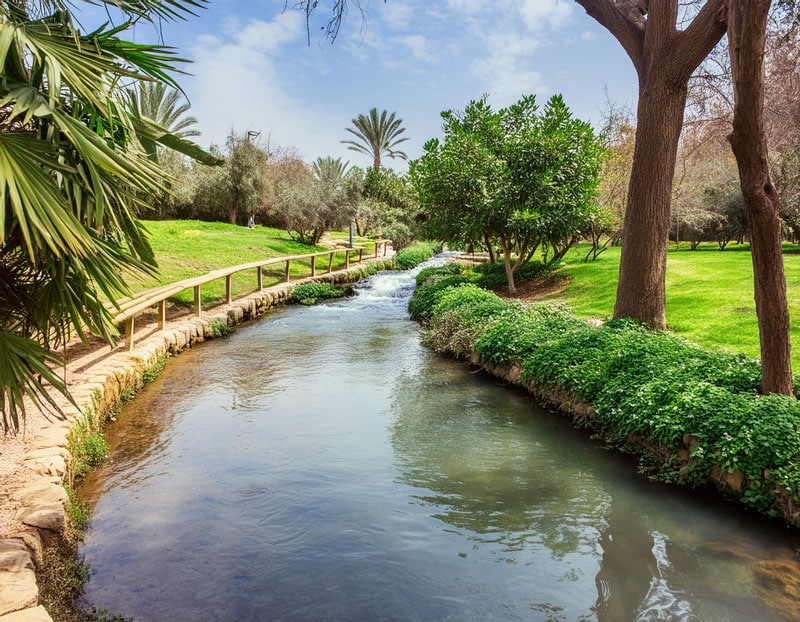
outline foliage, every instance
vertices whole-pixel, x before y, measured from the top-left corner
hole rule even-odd
[[[361,114],[351,120],[352,126],[344,129],[356,138],[342,141],[342,143],[348,145],[348,149],[366,154],[373,158],[373,165],[376,169],[381,167],[383,157],[407,159],[407,154],[397,149],[397,146],[409,138],[400,136],[406,131],[402,124],[402,119],[396,117],[396,113],[389,114],[384,109],[379,115],[377,108],[371,108],[367,115]]]
[[[250,140],[248,136],[241,136],[231,132],[227,138],[225,162],[223,166],[211,167],[200,164],[194,165],[190,171],[191,197],[189,205],[180,212],[181,216],[206,220],[227,222],[240,225],[246,224],[250,216],[261,210],[266,183],[263,172],[266,157],[262,150]]]
[[[390,169],[370,167],[366,172],[363,191],[363,198],[359,205],[355,218],[356,229],[359,235],[367,235],[374,230],[378,236],[386,237],[392,240],[395,250],[400,250],[412,242],[417,237],[420,227],[417,217],[420,211],[419,203],[407,176],[401,176]]]
[[[212,319],[208,322],[213,335],[215,338],[219,338],[229,336],[233,331],[232,327],[226,323],[218,320]]]
[[[507,307],[506,303],[490,292],[471,283],[446,288],[436,297],[437,301],[431,310],[431,319],[423,331],[422,340],[425,345],[439,352],[452,354],[457,357],[470,355],[473,351],[475,342],[486,328],[489,322]]]
[[[480,286],[485,288],[492,289],[499,287],[506,283],[506,274],[503,266],[496,263],[485,263],[474,266],[474,270],[479,275],[475,282]],[[553,268],[552,264],[546,263],[536,260],[532,260],[520,265],[515,272],[515,279],[519,282],[534,280],[543,277],[552,272]]]
[[[293,291],[289,299],[290,302],[306,305],[312,305],[322,300],[341,297],[347,294],[347,289],[343,288],[336,288],[329,283],[323,282],[321,283],[303,283],[298,285]]]
[[[515,292],[514,273],[539,248],[555,262],[590,225],[591,207],[595,198],[604,147],[589,123],[574,118],[561,97],[553,96],[541,112],[533,96],[526,96],[511,107],[494,112],[484,99],[470,102],[462,113],[444,111],[444,142],[433,139],[426,144],[424,156],[411,163],[411,177],[429,218],[426,227],[429,236],[456,245],[481,244],[491,248],[498,240],[502,249],[509,291]]]
[[[200,132],[190,127],[197,124],[197,119],[191,116],[186,116],[191,106],[183,97],[182,93],[177,89],[170,87],[162,82],[138,82],[136,86],[127,90],[127,108],[139,122],[148,122],[179,138],[186,138],[199,136]],[[140,139],[145,150],[151,158],[158,159],[158,143],[147,136]]]
[[[71,479],[79,478],[86,474],[91,468],[102,463],[108,453],[108,444],[104,437],[97,414],[93,411],[88,411],[73,426],[68,436],[69,450],[72,458],[71,465]]]
[[[325,232],[346,226],[354,217],[363,187],[363,172],[357,168],[348,169],[347,164],[338,159],[328,158],[317,158],[313,166],[313,175],[297,183],[282,185],[278,198],[274,219],[301,244],[316,245]]]
[[[48,348],[65,340],[70,329],[83,338],[87,329],[111,342],[118,333],[101,301],[127,294],[126,274],[152,272],[156,263],[144,232],[135,218],[136,211],[164,189],[166,176],[148,157],[141,145],[146,139],[196,154],[196,146],[127,113],[124,86],[146,79],[176,86],[169,74],[176,59],[169,48],[120,39],[135,23],[177,18],[201,4],[191,0],[103,3],[120,7],[124,16],[122,23],[82,34],[73,21],[73,4],[55,0],[47,3],[3,2],[0,6],[0,59],[3,78],[0,89],[0,168],[4,173],[0,189],[0,323],[2,383],[0,397],[3,430],[15,429],[23,412],[21,398],[24,393],[38,405],[49,401],[38,375],[60,392],[66,389],[53,372],[41,366]]]
[[[410,269],[432,257],[441,250],[441,244],[435,242],[425,241],[417,241],[398,252],[395,256],[395,266],[399,269]]]
[[[423,341],[440,351],[463,357],[476,353],[485,364],[521,368],[521,381],[540,388],[555,388],[593,406],[597,423],[609,437],[624,445],[632,438],[643,447],[666,448],[676,454],[688,444],[692,452],[687,464],[662,465],[671,479],[692,485],[709,483],[714,465],[728,472],[741,471],[747,479],[748,491],[740,501],[766,512],[779,495],[787,493],[796,504],[800,499],[800,402],[784,396],[759,394],[760,368],[757,362],[742,355],[712,353],[667,332],[653,331],[632,320],[610,321],[597,329],[574,317],[565,307],[504,301],[466,281],[466,276],[446,270],[431,269],[411,299],[415,318],[426,320]]]
[[[451,288],[456,288],[470,283],[469,277],[461,274],[452,274],[450,275],[429,277],[423,285],[418,285],[416,290],[409,302],[408,309],[412,319],[419,320],[426,320],[431,318],[434,306],[439,300],[442,294],[447,290]]]

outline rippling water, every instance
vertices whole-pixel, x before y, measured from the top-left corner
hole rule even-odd
[[[291,307],[178,357],[109,427],[112,458],[85,480],[80,493],[92,507],[92,524],[81,551],[94,570],[86,592],[86,602],[140,620],[780,620],[800,618],[797,602],[777,578],[800,577],[794,534],[747,516],[734,507],[642,480],[628,460],[599,447],[560,417],[541,409],[525,394],[452,360],[439,357],[419,346],[418,327],[407,319],[405,308],[414,280],[410,272],[378,274],[346,301],[306,308]]]

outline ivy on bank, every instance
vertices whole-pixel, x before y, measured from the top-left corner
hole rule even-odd
[[[520,369],[520,381],[544,392],[565,392],[592,407],[596,414],[592,422],[605,436],[627,447],[631,439],[651,457],[659,456],[659,477],[693,486],[708,484],[717,468],[729,473],[740,471],[745,479],[740,501],[768,515],[781,514],[791,522],[800,524],[794,507],[800,504],[800,402],[790,397],[759,394],[761,368],[757,362],[742,355],[709,352],[673,334],[650,330],[631,320],[610,321],[597,328],[575,318],[565,306],[508,302],[475,285],[481,275],[452,263],[444,268],[423,270],[418,277],[417,289],[408,307],[414,318],[425,322],[423,341],[438,351],[461,357],[477,355],[484,364]]]

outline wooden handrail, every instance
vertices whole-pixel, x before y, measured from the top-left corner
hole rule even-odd
[[[363,261],[365,248],[362,244],[354,246],[306,254],[281,256],[215,270],[205,274],[149,289],[114,303],[105,303],[106,307],[112,315],[112,319],[115,324],[126,323],[126,346],[129,351],[133,349],[134,318],[151,307],[159,304],[159,329],[163,329],[166,319],[166,300],[188,289],[194,289],[194,300],[195,316],[199,317],[202,313],[200,294],[200,286],[221,278],[226,278],[226,300],[229,304],[232,300],[231,277],[236,273],[257,268],[257,284],[259,292],[263,287],[262,269],[266,266],[285,263],[285,282],[290,282],[290,262],[311,258],[311,276],[316,276],[316,257],[329,256],[326,273],[331,273],[335,254],[341,252],[345,252],[345,269],[350,267],[350,253],[358,252],[357,262]],[[375,259],[379,256],[381,245],[383,249],[383,256],[387,255],[390,240],[382,239],[369,242],[375,244]]]

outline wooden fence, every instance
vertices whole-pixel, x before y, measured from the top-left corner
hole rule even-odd
[[[201,286],[224,277],[226,285],[225,303],[233,302],[232,283],[232,276],[239,272],[256,269],[256,291],[263,290],[263,269],[269,265],[284,264],[284,282],[290,282],[290,266],[292,262],[310,260],[310,276],[317,276],[317,257],[328,257],[327,268],[323,274],[349,268],[351,264],[351,255],[356,252],[358,256],[352,258],[352,263],[360,263],[364,260],[365,246],[355,246],[307,254],[277,257],[221,269],[199,276],[143,291],[131,297],[106,305],[112,315],[114,323],[118,325],[125,324],[125,340],[127,349],[132,351],[134,343],[135,317],[152,307],[158,306],[158,330],[163,330],[166,323],[166,303],[168,299],[188,289],[194,289],[193,313],[195,317],[202,317]],[[370,255],[365,258],[377,257],[381,254],[386,257],[391,240],[377,240],[368,244],[374,244],[374,255]],[[332,269],[336,253],[344,253],[344,265],[336,270]]]

